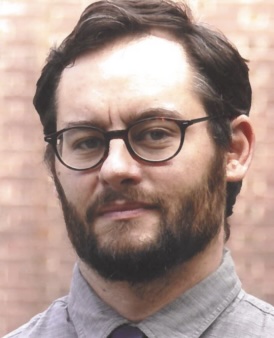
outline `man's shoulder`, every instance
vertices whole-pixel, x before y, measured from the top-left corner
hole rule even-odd
[[[263,316],[265,316],[273,320],[273,324],[274,322],[274,306],[270,304],[265,301],[254,296],[246,293],[244,293],[242,299],[243,304],[251,310],[249,311],[255,312],[253,313],[257,315],[259,314]]]
[[[249,294],[244,294],[243,301],[245,304],[244,308],[245,308],[250,317],[249,320],[255,327],[260,327],[263,333],[263,337],[268,338],[274,338],[274,306],[268,303]]]
[[[224,327],[228,333],[228,337],[233,337],[233,335],[239,337],[246,338],[244,337],[265,338],[274,338],[274,307],[270,304],[245,292],[242,290],[238,296],[228,309],[222,314],[221,325],[223,331]]]
[[[74,337],[73,335],[69,335],[69,333],[74,331],[73,325],[70,323],[67,311],[67,297],[63,297],[54,301],[47,310],[35,316],[28,322],[17,329],[11,332],[2,338],[32,338],[36,337],[43,338],[49,338],[54,336],[58,336],[58,331],[62,332],[67,337]],[[68,334],[66,335],[66,331]]]

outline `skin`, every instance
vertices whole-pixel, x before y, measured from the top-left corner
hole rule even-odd
[[[123,129],[148,111],[166,110],[165,114],[182,119],[192,119],[206,116],[204,109],[192,88],[193,72],[183,47],[170,37],[155,32],[144,37],[123,39],[105,47],[98,51],[80,56],[73,65],[63,71],[57,94],[58,103],[57,130],[79,123],[83,125],[87,122],[108,130]],[[56,172],[68,200],[76,207],[79,214],[84,218],[86,210],[103,191],[107,189],[122,192],[131,187],[138,187],[144,194],[164,196],[167,200],[175,201],[182,188],[186,191],[198,185],[206,174],[215,153],[215,146],[204,122],[194,125],[187,129],[182,151],[173,159],[163,164],[153,165],[137,161],[129,155],[123,140],[111,140],[109,155],[102,165],[94,169],[82,172],[70,170],[56,160],[55,166]],[[185,264],[170,271],[162,278],[144,285],[132,286],[125,282],[111,282],[104,279],[84,263],[80,263],[81,272],[91,286],[103,300],[127,319],[137,322],[154,313],[218,268],[222,258],[224,243],[223,222],[219,233],[204,251]],[[127,248],[139,250],[155,241],[159,227],[159,212],[145,202],[128,203],[125,199],[101,206],[93,223],[94,231],[100,242],[101,247],[110,247],[118,251]],[[233,134],[231,148],[226,155],[227,180],[234,181],[243,178],[250,162],[254,139],[253,132],[247,117],[239,117],[233,121]],[[132,226],[124,226],[125,221]]]

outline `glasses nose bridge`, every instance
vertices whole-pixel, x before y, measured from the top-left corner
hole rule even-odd
[[[107,141],[108,145],[109,144],[111,140],[116,139],[121,139],[125,142],[126,146],[128,144],[127,140],[128,130],[126,129],[122,130],[117,130],[109,131],[105,133],[105,137]]]
[[[121,139],[123,140],[127,150],[128,151],[130,155],[134,157],[134,153],[129,142],[128,138],[128,134],[129,130],[128,129],[125,129],[121,130],[116,130],[105,132],[104,137],[105,135],[106,145],[107,147],[105,153],[104,158],[108,157],[109,153],[110,145],[110,141],[116,139]]]

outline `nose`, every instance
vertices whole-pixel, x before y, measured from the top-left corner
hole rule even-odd
[[[103,185],[108,186],[116,190],[122,189],[128,186],[138,184],[141,180],[141,164],[136,161],[129,153],[123,140],[119,139],[114,139],[110,141],[109,148],[109,152],[107,157],[103,163],[100,168],[99,176],[99,180]]]

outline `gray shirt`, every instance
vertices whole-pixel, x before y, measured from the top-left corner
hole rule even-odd
[[[149,338],[257,338],[274,338],[274,307],[246,293],[242,290],[240,282],[236,274],[233,262],[229,252],[225,252],[223,261],[218,270],[158,312],[144,320],[137,325]],[[115,327],[129,322],[98,298],[82,276],[77,264],[74,269],[72,282],[70,291],[68,295],[55,301],[46,311],[36,316],[24,325],[3,338],[19,337],[38,338],[106,338]]]

